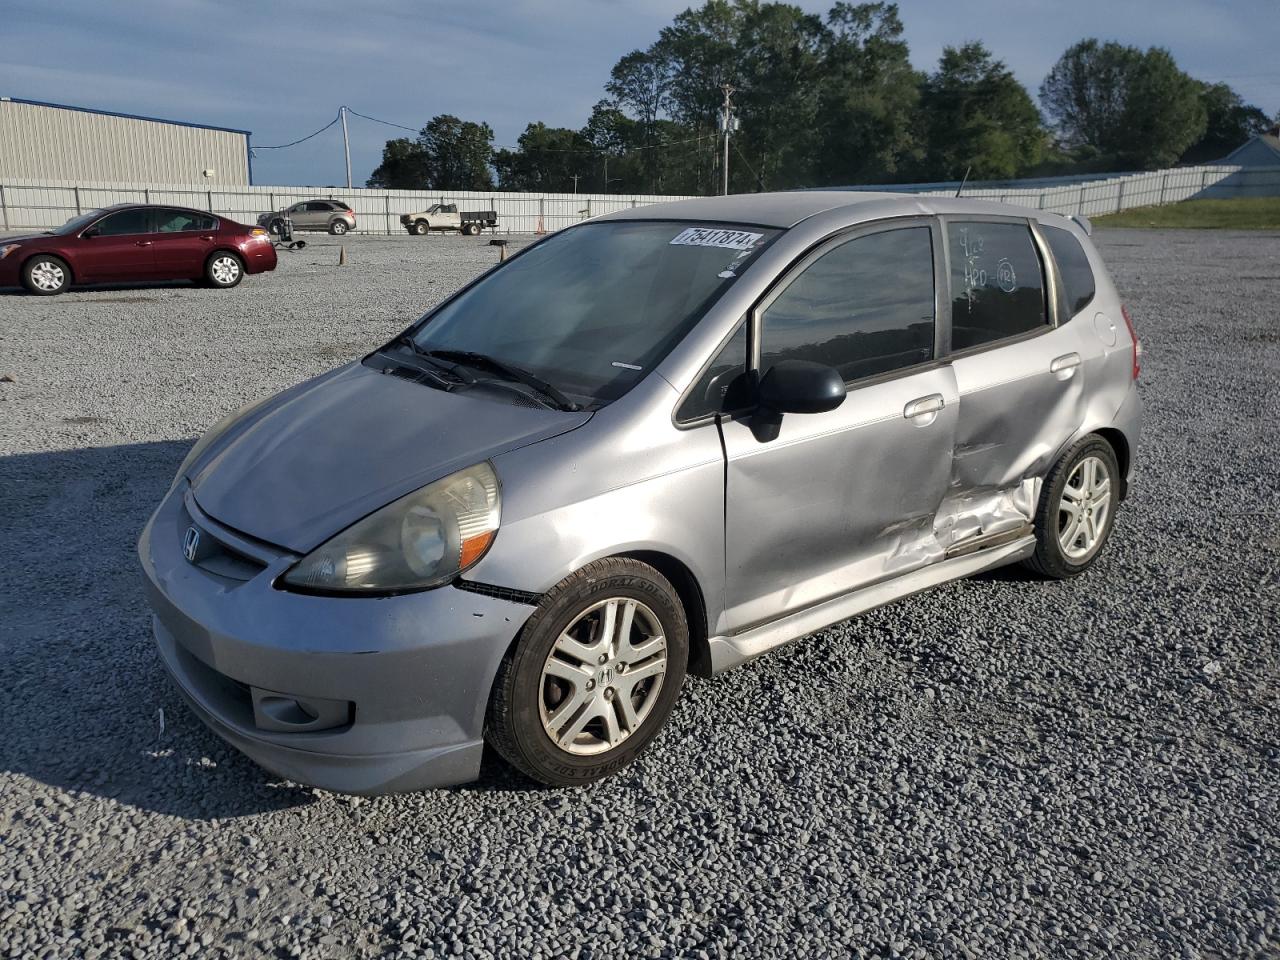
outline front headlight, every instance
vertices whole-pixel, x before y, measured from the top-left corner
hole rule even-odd
[[[499,525],[500,507],[499,480],[487,461],[457,472],[395,501],[352,525],[304,557],[281,578],[280,584],[288,589],[323,593],[402,592],[425,589],[446,583],[481,559],[493,541]]]
[[[0,259],[4,259],[12,253],[20,248],[22,244],[16,243],[12,243],[6,245],[0,246]]]

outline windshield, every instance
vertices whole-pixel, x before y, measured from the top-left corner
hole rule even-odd
[[[594,406],[617,399],[658,364],[780,231],[763,228],[681,222],[607,221],[569,228],[530,248],[430,315],[412,337],[422,349],[478,352],[527,370],[579,402]]]
[[[105,214],[105,210],[97,209],[71,219],[51,232],[55,235],[64,236],[73,234],[86,227]]]

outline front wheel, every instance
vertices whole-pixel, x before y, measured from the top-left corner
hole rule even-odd
[[[46,296],[62,293],[71,285],[71,271],[67,264],[58,257],[50,255],[36,255],[24,264],[21,273],[23,285],[32,294]]]
[[[1079,575],[1089,568],[1096,559],[1110,535],[1118,502],[1121,479],[1117,458],[1111,445],[1100,436],[1090,435],[1079,442],[1058,462],[1045,480],[1035,521],[1036,551],[1024,564],[1039,574],[1054,579],[1065,579]]]
[[[415,223],[412,229],[413,233],[420,236],[425,235],[429,232],[429,224],[425,221],[420,221]]]
[[[486,739],[509,763],[533,779],[554,786],[580,785],[602,778],[631,763],[653,739],[669,717],[685,675],[690,637],[683,607],[673,586],[654,568],[630,558],[612,558],[591,563],[548,592],[500,666],[491,695],[486,724]]]
[[[216,253],[210,257],[206,264],[205,277],[209,285],[218,288],[230,288],[240,284],[244,273],[242,261],[235,255],[226,251]]]
[[[337,236],[341,236],[347,234],[349,227],[345,220],[338,219],[333,221],[329,227],[329,234]]]

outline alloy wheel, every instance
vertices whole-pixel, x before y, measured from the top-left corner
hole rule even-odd
[[[240,272],[240,265],[235,258],[228,256],[216,258],[211,265],[211,274],[216,283],[223,285],[228,285],[235,282]]]
[[[612,750],[639,730],[656,706],[667,669],[667,643],[657,616],[646,604],[633,598],[615,597],[595,603],[577,616],[556,640],[541,672],[539,709],[544,731],[560,749],[577,756],[588,756]]]
[[[1112,482],[1107,465],[1098,457],[1092,456],[1083,459],[1073,468],[1064,487],[1058,513],[1058,538],[1063,554],[1073,562],[1079,563],[1089,558],[1100,547],[1112,506]]]
[[[32,284],[41,290],[47,292],[52,292],[61,289],[65,282],[65,272],[58,264],[48,260],[44,260],[34,265],[29,274]]]

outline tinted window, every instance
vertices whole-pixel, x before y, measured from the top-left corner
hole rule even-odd
[[[950,261],[952,308],[952,349],[959,351],[1036,329],[1048,322],[1041,264],[1028,226],[1008,223],[954,222],[947,226]]]
[[[713,413],[739,408],[747,402],[742,395],[744,389],[747,358],[747,326],[744,322],[718,352],[677,411],[677,421],[689,421]],[[731,384],[734,389],[730,397]]]
[[[108,236],[137,234],[149,232],[150,226],[150,211],[144,208],[121,211],[106,218],[99,223],[96,228],[99,235]]]
[[[1042,225],[1042,230],[1051,250],[1061,278],[1070,314],[1074,315],[1086,307],[1095,296],[1095,279],[1085,251],[1079,241],[1070,231],[1060,228]]]
[[[306,210],[314,212],[327,212],[332,209],[329,204],[321,201],[313,201],[306,204]]]
[[[763,315],[761,372],[783,359],[817,361],[837,368],[848,382],[927,361],[933,357],[935,304],[931,234],[927,227],[914,227],[864,236],[836,247],[814,262],[770,305]]]
[[[165,233],[189,231],[208,231],[216,229],[216,224],[213,217],[201,214],[193,211],[166,209],[156,211],[157,232]]]

